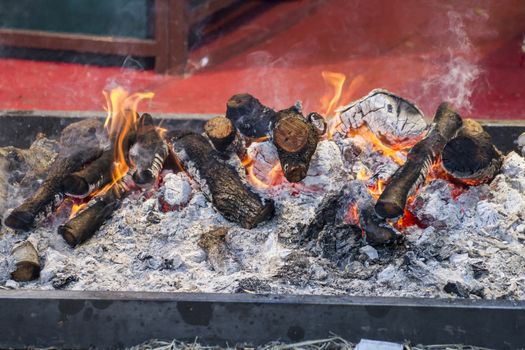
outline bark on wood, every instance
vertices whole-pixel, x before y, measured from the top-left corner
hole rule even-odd
[[[125,184],[126,180],[123,179],[105,193],[92,199],[85,208],[78,212],[76,215],[63,225],[59,226],[58,232],[72,248],[92,237],[97,231],[119,206],[123,198],[128,191],[128,188]]]
[[[70,155],[62,156],[55,160],[51,166],[49,175],[38,189],[30,198],[26,199],[22,205],[14,209],[6,219],[5,224],[9,227],[16,229],[26,230],[30,228],[38,215],[52,209],[61,201],[62,185],[65,176],[79,169],[85,164],[100,156],[102,151],[97,147],[85,147]]]
[[[243,139],[229,118],[219,116],[209,120],[204,126],[205,133],[212,143],[216,150],[228,156],[232,153],[235,153],[241,160],[245,158],[247,153],[245,143]]]
[[[310,161],[316,149],[319,137],[315,127],[305,119],[299,111],[294,107],[278,112],[278,121],[275,126],[273,132],[273,141],[277,149],[283,172],[287,180],[291,182],[298,182],[305,178],[308,170]]]
[[[40,264],[37,250],[30,241],[23,241],[22,243],[18,244],[14,247],[12,251],[12,255],[16,265],[16,268],[11,274],[12,279],[19,282],[31,281],[39,277],[40,271]]]
[[[168,145],[161,132],[153,123],[151,116],[145,113],[141,118],[141,124],[136,133],[135,145],[130,153],[131,160],[134,164],[136,169],[133,175],[133,179],[137,185],[148,185],[154,183],[158,177],[168,156]]]
[[[400,241],[403,236],[383,219],[377,216],[372,206],[371,207],[362,209],[359,214],[359,226],[364,232],[366,241],[372,245],[378,245],[391,244]]]
[[[232,167],[220,161],[218,154],[204,136],[192,133],[186,133],[173,140],[173,145],[182,163],[193,178],[199,182],[204,193],[220,213],[227,219],[238,223],[244,228],[252,228],[272,217],[274,212],[274,203],[270,200],[262,200],[258,195],[251,191]]]
[[[245,136],[257,138],[265,136],[269,134],[277,118],[277,113],[270,108],[265,106],[257,99],[249,94],[238,94],[233,96],[228,100],[227,105],[226,117],[231,120],[240,133]]]
[[[471,119],[466,119],[463,124],[456,137],[449,141],[444,148],[442,156],[442,165],[445,171],[457,180],[468,185],[480,184],[488,182],[494,178],[500,170],[503,160],[502,155],[497,148],[493,145],[491,136],[487,133],[479,123]]]
[[[8,179],[8,172],[7,174],[8,166],[8,162],[5,158],[0,156],[0,227],[1,225],[5,210],[7,207]]]
[[[407,161],[394,174],[376,203],[375,210],[378,215],[383,218],[395,218],[403,215],[407,199],[414,189],[425,179],[432,164],[441,154],[445,144],[453,138],[462,125],[462,120],[458,113],[447,103],[442,103],[437,110],[432,124],[425,138],[418,142],[410,151],[407,157]]]
[[[85,197],[90,194],[93,190],[100,188],[112,180],[113,165],[115,154],[114,150],[110,149],[103,152],[101,156],[89,164],[81,170],[66,176],[63,181],[63,189],[65,194],[75,197]]]
[[[228,232],[228,228],[217,228],[205,233],[203,233],[198,242],[198,244],[202,249],[206,251],[209,264],[210,264],[214,271],[227,275],[234,273],[240,270],[240,264],[236,257],[232,253],[225,239]]]

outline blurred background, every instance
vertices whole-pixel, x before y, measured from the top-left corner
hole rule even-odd
[[[277,109],[286,108],[301,99],[305,110],[333,113],[334,103],[342,105],[365,95],[374,88],[384,88],[416,102],[430,118],[441,100],[449,100],[459,107],[463,115],[481,119],[525,119],[525,2],[521,0],[295,0],[283,1],[243,0],[0,0],[0,110],[103,111],[105,102],[101,91],[120,85],[132,91],[152,91],[156,95],[146,108],[153,113],[177,113],[224,114],[227,98],[236,93],[248,91],[264,103]]]

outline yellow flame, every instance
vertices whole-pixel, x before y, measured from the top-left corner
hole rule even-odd
[[[110,188],[118,181],[123,178],[129,169],[126,154],[127,150],[124,148],[128,147],[126,140],[129,133],[134,130],[137,124],[138,114],[137,112],[139,103],[145,99],[150,99],[154,97],[154,93],[150,92],[138,93],[131,94],[122,87],[118,87],[108,92],[103,90],[104,97],[106,98],[107,112],[107,116],[104,125],[108,130],[108,132],[114,143],[114,148],[115,152],[112,176],[112,182],[109,187]]]

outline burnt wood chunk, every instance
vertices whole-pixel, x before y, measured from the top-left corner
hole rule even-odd
[[[38,252],[30,241],[24,241],[14,246],[12,252],[12,256],[15,262],[15,270],[11,274],[12,279],[19,282],[24,282],[33,280],[38,278],[40,273],[41,268],[39,260]]]
[[[115,155],[113,149],[111,149],[103,152],[101,156],[79,171],[65,176],[63,183],[63,189],[65,194],[75,197],[85,197],[94,190],[99,188],[110,182],[112,179],[113,163]]]
[[[316,131],[319,136],[324,135],[327,129],[327,124],[325,118],[320,114],[316,112],[312,112],[306,116],[307,119],[314,127]]]
[[[270,200],[264,200],[250,190],[240,177],[236,170],[229,165],[221,161],[218,154],[204,136],[193,133],[187,133],[173,139],[173,145],[175,152],[190,175],[200,184],[203,191],[216,209],[227,219],[238,223],[245,228],[252,228],[272,217],[274,213],[274,203]]]
[[[136,169],[133,175],[133,179],[137,185],[148,185],[154,183],[158,177],[168,156],[168,146],[162,132],[158,127],[154,125],[152,117],[145,113],[140,120],[140,125],[136,133],[135,143],[130,152],[130,158]]]
[[[380,217],[387,218],[395,218],[403,215],[408,196],[424,181],[432,164],[436,161],[441,154],[445,146],[456,134],[459,129],[462,125],[462,120],[459,114],[447,103],[442,103],[437,110],[432,124],[426,136],[413,147],[408,154],[406,163],[398,169],[390,179],[385,189],[379,198],[375,206],[375,211]]]
[[[214,146],[217,151],[221,152],[225,152],[230,144],[234,141],[236,134],[236,130],[231,120],[227,118],[222,116],[218,116],[207,121],[204,126],[204,130],[206,134]]]
[[[116,183],[113,187],[106,192],[92,199],[85,208],[81,209],[76,215],[58,228],[58,232],[72,248],[82,243],[91,238],[120,205],[122,199],[129,190],[122,179],[121,181]]]
[[[278,112],[278,121],[275,126],[273,132],[273,142],[277,149],[283,172],[287,180],[291,182],[298,182],[305,178],[308,170],[310,161],[317,147],[319,136],[315,127],[294,107]]]
[[[442,157],[442,166],[445,171],[457,180],[468,185],[474,185],[488,182],[494,178],[500,170],[503,160],[501,152],[493,145],[491,137],[483,128],[479,123],[471,119],[466,119],[455,137],[447,143],[443,150]]]
[[[226,236],[228,232],[228,228],[217,228],[202,234],[198,242],[199,247],[206,251],[208,261],[214,271],[226,275],[239,271],[241,267],[239,261],[232,253],[226,241]]]
[[[269,134],[277,118],[277,113],[270,108],[265,106],[256,98],[249,94],[244,93],[232,96],[227,103],[226,117],[231,120],[240,133],[245,136],[257,138],[265,136]]]

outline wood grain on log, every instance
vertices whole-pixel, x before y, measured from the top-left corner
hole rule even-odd
[[[274,205],[272,200],[262,200],[258,195],[251,191],[241,179],[235,169],[221,161],[218,154],[204,136],[193,133],[185,133],[174,139],[173,144],[175,152],[190,175],[194,179],[200,184],[202,190],[217,210],[227,219],[238,223],[244,228],[252,228],[272,217],[274,213]]]
[[[221,152],[225,152],[230,144],[234,141],[236,134],[236,130],[231,120],[227,118],[222,116],[218,116],[207,121],[204,126],[204,130],[206,134],[214,146],[217,151]]]
[[[406,163],[398,169],[390,179],[388,184],[376,203],[375,210],[380,217],[387,218],[394,218],[404,215],[404,210],[408,197],[417,186],[422,183],[428,174],[430,167],[433,163],[441,154],[445,144],[453,138],[462,125],[462,120],[458,113],[447,103],[442,103],[437,110],[432,124],[426,136],[413,147],[408,154]]]
[[[12,255],[15,262],[16,266],[15,270],[11,273],[11,277],[16,281],[21,282],[30,281],[38,278],[40,273],[40,269],[41,269],[37,250],[30,241],[23,241],[15,246],[12,251]]]
[[[226,117],[231,120],[240,133],[245,136],[257,138],[265,136],[269,134],[277,118],[277,113],[270,108],[265,106],[257,99],[249,94],[244,93],[235,95],[228,100],[227,105]]]
[[[315,127],[294,107],[278,112],[278,121],[273,130],[273,142],[277,149],[283,172],[287,180],[291,182],[298,182],[305,178],[308,170],[310,161],[317,147],[319,136]]]
[[[493,145],[491,136],[487,133],[479,123],[471,119],[466,119],[455,137],[447,143],[443,150],[442,157],[442,166],[445,171],[457,180],[468,185],[480,184],[488,182],[494,178],[500,170],[503,160],[501,152]]]

